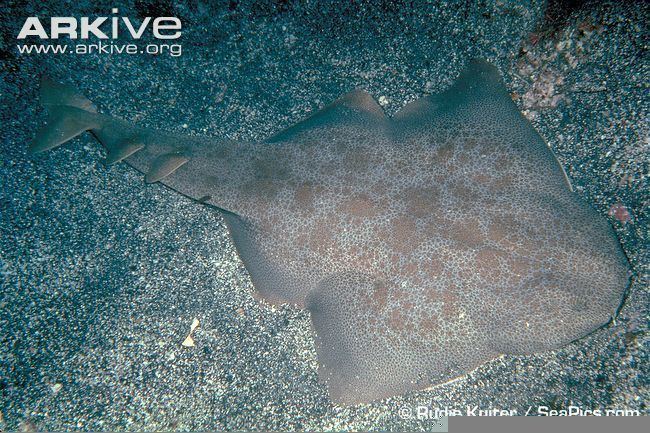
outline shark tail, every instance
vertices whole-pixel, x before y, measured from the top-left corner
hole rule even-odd
[[[172,173],[189,159],[179,151],[166,151],[158,144],[165,139],[158,134],[131,126],[127,122],[97,113],[97,109],[94,104],[73,87],[44,78],[41,82],[40,98],[49,115],[47,124],[37,132],[29,147],[30,153],[36,153],[55,148],[86,131],[90,131],[104,146],[107,150],[106,164],[112,164],[123,160],[141,149],[149,148],[146,167],[142,167],[145,174],[145,181],[149,183],[158,181]]]
[[[96,113],[96,107],[92,102],[79,93],[73,88],[44,78],[41,83],[40,95],[42,104],[46,107],[49,116],[46,126],[39,130],[29,146],[30,153],[36,153],[55,148],[85,131],[100,127],[100,118]]]

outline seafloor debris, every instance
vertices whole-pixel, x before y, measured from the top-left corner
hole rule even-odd
[[[200,323],[198,319],[194,318],[190,327],[190,330],[187,336],[183,342],[182,341],[182,346],[187,347],[194,347],[195,343],[192,337],[192,334],[197,327],[198,327]]]
[[[632,217],[626,206],[619,202],[617,202],[611,206],[607,214],[612,217],[624,225],[632,222]]]
[[[527,41],[522,47],[519,54],[520,58],[517,64],[517,77],[528,83],[527,90],[522,95],[514,94],[513,99],[521,99],[524,115],[531,120],[537,119],[539,110],[557,107],[563,101],[567,101],[571,92],[592,92],[603,91],[598,87],[593,86],[583,89],[576,89],[566,85],[565,78],[566,73],[588,59],[584,52],[594,31],[602,32],[602,26],[588,25],[584,22],[579,22],[556,33],[548,34],[543,31],[531,33]]]

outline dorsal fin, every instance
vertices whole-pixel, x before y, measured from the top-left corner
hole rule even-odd
[[[273,142],[290,141],[294,139],[303,132],[322,126],[352,121],[357,121],[361,123],[368,120],[374,120],[385,119],[385,113],[381,107],[368,92],[358,89],[345,94],[335,101],[321,109],[302,121],[293,126],[286,129],[266,140],[269,143]]]
[[[369,93],[361,89],[356,89],[344,95],[327,107],[338,106],[343,106],[374,114],[378,116],[385,116],[384,112],[382,108]]]
[[[501,96],[507,91],[496,67],[483,60],[472,60],[450,87],[440,93],[420,98],[406,105],[392,117],[395,121],[408,118],[425,116],[434,111],[450,108],[467,103],[468,97],[479,101],[494,96]]]
[[[145,176],[145,181],[148,183],[153,183],[162,179],[171,174],[181,166],[189,161],[189,158],[180,152],[171,152],[173,153],[164,154],[158,157],[154,160]]]
[[[105,163],[108,165],[116,163],[121,161],[141,149],[145,147],[142,138],[135,136],[137,137],[131,137],[118,143],[112,148],[109,148]]]

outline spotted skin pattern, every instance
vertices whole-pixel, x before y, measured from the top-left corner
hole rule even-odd
[[[146,175],[148,182],[158,181],[187,196],[222,210],[241,258],[250,273],[259,298],[274,304],[290,303],[309,310],[315,332],[320,374],[334,402],[345,404],[363,403],[427,387],[454,378],[501,354],[525,354],[560,347],[607,323],[620,305],[629,279],[627,261],[609,223],[574,193],[560,164],[527,120],[518,112],[495,68],[483,61],[473,61],[449,90],[416,100],[390,119],[368,93],[354,90],[304,121],[259,144],[216,139],[182,138],[140,128],[95,112],[94,106],[68,87],[51,83],[44,86],[43,101],[52,116],[31,146],[35,152],[53,147],[88,129],[108,148],[110,162],[122,159]]]

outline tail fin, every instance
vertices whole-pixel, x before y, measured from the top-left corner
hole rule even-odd
[[[99,127],[99,118],[96,113],[96,108],[92,102],[79,93],[72,87],[54,82],[46,78],[41,81],[41,101],[50,114],[47,125],[38,132],[28,148],[30,152],[35,153],[51,149],[60,145],[85,131]]]
[[[40,94],[41,102],[44,106],[62,105],[74,107],[87,111],[95,113],[97,112],[97,108],[93,103],[71,86],[66,85],[53,81],[46,77],[41,80]]]
[[[169,135],[133,126],[127,122],[98,113],[94,104],[72,87],[44,78],[41,83],[40,100],[49,113],[48,123],[36,135],[29,147],[30,153],[37,153],[57,147],[85,131],[90,131],[107,149],[106,163],[111,164],[121,161],[142,149],[146,149],[139,161],[132,161],[131,165],[145,174],[145,181],[150,183],[159,181],[172,173],[189,160],[184,150],[178,146],[183,140]]]
[[[45,107],[49,114],[48,122],[36,135],[29,147],[29,152],[36,153],[57,147],[85,131],[91,131],[106,148],[108,152],[106,163],[111,164],[121,161],[145,146],[142,137],[131,128],[105,116],[98,114],[96,106],[73,87],[55,82],[47,78],[42,78],[40,92],[41,102]]]

